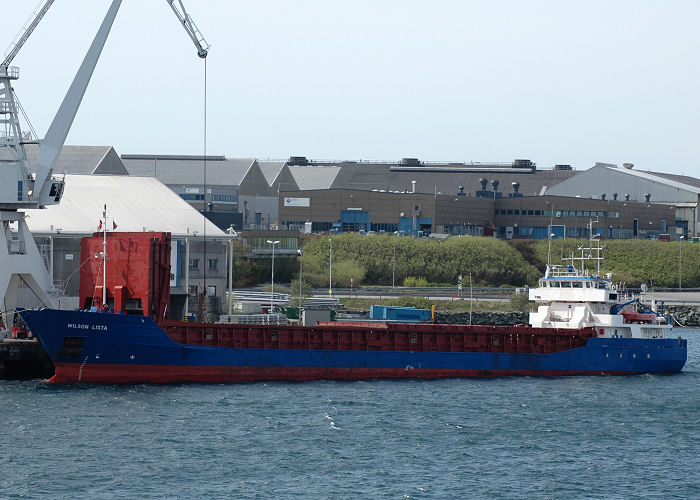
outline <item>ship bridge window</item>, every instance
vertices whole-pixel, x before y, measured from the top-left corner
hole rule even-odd
[[[573,282],[572,284],[573,288],[583,288],[583,282]]]
[[[561,285],[562,284],[558,281],[553,281],[555,282],[551,282],[551,287],[559,288]]]
[[[561,283],[562,288],[570,288],[572,287],[572,283],[567,281]]]

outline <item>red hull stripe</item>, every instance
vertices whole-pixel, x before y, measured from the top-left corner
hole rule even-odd
[[[465,369],[414,369],[343,367],[269,367],[233,366],[192,366],[101,364],[84,365],[71,363],[57,363],[54,377],[49,381],[59,383],[170,383],[187,382],[210,383],[230,383],[280,380],[293,381],[328,380],[396,379],[417,378],[433,379],[437,378],[478,377],[482,378],[506,376],[553,376],[576,375],[601,375],[602,371],[574,370],[487,370]],[[635,372],[609,372],[609,374],[630,374]]]

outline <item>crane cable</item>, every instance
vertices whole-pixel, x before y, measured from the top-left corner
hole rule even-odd
[[[203,148],[204,152],[203,159],[204,207],[203,232],[203,252],[204,256],[203,261],[203,303],[201,309],[203,317],[201,321],[206,322],[206,313],[207,289],[206,274],[208,265],[207,256],[207,240],[206,235],[207,217],[206,213],[209,206],[207,202],[207,181],[206,177],[207,169],[207,58],[204,58],[204,112],[203,135]]]

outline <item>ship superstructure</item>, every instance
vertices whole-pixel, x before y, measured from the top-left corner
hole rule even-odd
[[[538,286],[529,290],[529,300],[538,303],[545,303],[529,314],[529,322],[533,327],[567,329],[594,328],[598,337],[611,338],[663,339],[668,337],[672,329],[671,319],[663,315],[663,310],[658,310],[656,302],[652,299],[649,305],[644,303],[641,296],[636,296],[621,284],[613,282],[611,272],[601,277],[600,266],[603,259],[601,255],[602,248],[597,240],[595,248],[591,237],[591,244],[587,253],[585,248],[579,248],[582,257],[575,259],[571,256],[569,265],[552,265],[548,263],[545,274],[538,282]],[[596,272],[590,274],[585,263],[596,262]],[[641,291],[646,292],[647,286],[643,283]]]

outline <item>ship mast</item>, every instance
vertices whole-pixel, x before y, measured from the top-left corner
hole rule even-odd
[[[106,272],[107,250],[107,241],[106,237],[107,231],[107,209],[105,203],[104,207],[102,220],[103,240],[103,250],[102,254],[103,266],[103,270],[102,305],[103,309],[107,302],[107,293]]]

